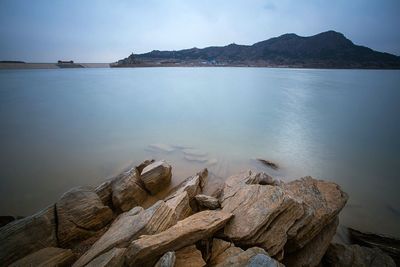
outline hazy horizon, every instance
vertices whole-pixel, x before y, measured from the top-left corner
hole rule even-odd
[[[33,2],[18,0],[0,0],[0,32],[2,39],[0,46],[0,60],[20,60],[30,62],[54,62],[60,59],[81,62],[112,62],[125,57],[132,53],[143,53],[155,50],[177,50],[195,47],[222,46],[232,43],[248,45],[287,33],[293,33],[303,36],[309,36],[330,30],[341,32],[356,44],[366,46],[375,50],[400,55],[400,33],[397,28],[400,23],[400,1],[393,0],[379,1],[346,1],[324,2],[316,0],[300,3],[293,1],[261,0],[251,1],[204,1],[200,3],[193,1],[122,1],[114,2],[106,0],[94,1],[56,1],[42,0]]]

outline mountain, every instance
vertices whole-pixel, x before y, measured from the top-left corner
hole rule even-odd
[[[286,34],[250,45],[242,45],[232,44],[221,47],[209,47],[201,49],[194,48],[176,51],[163,51],[155,50],[151,52],[142,54],[132,54],[128,57],[111,65],[115,67],[158,66],[247,66],[270,67],[298,67],[321,68],[391,68],[396,69],[400,68],[400,57],[387,53],[378,52],[363,46],[356,45],[342,34],[334,31],[328,31],[309,37],[303,37],[292,33]]]

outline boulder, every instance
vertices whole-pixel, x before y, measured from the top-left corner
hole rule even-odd
[[[57,246],[55,214],[54,206],[51,206],[31,216],[11,222],[0,228],[0,253],[0,266],[6,266],[15,261],[27,255],[47,247]]]
[[[175,252],[171,251],[166,253],[158,260],[154,267],[175,267],[175,263],[176,259]]]
[[[348,196],[336,183],[314,179],[311,177],[306,177],[281,185],[292,197],[299,199],[303,202],[304,215],[292,228],[290,232],[290,239],[284,249],[289,252],[294,251],[304,246],[319,233],[322,229],[333,221],[344,206],[348,200]]]
[[[241,248],[235,247],[234,244],[220,239],[214,238],[212,242],[211,256],[209,262],[209,266],[214,266],[224,262],[226,259],[230,257],[238,254],[244,251]]]
[[[201,252],[197,249],[195,245],[191,245],[180,249],[176,251],[175,256],[176,254],[176,258],[175,267],[184,267],[188,266],[195,267],[201,267],[206,266],[206,263],[202,257],[202,256]]]
[[[187,178],[179,185],[175,188],[173,192],[167,199],[171,198],[183,192],[187,192],[189,198],[189,202],[193,201],[195,196],[201,193],[206,184],[208,175],[208,171],[207,169],[203,169],[203,170],[199,172],[195,175]]]
[[[222,211],[213,211],[207,210],[195,214],[185,219],[180,221],[175,225],[168,229],[158,234],[141,236],[140,238],[132,242],[128,248],[126,255],[126,263],[130,266],[135,266],[139,265],[146,266],[153,266],[159,257],[161,257],[166,251],[175,251],[187,246],[193,244],[202,239],[205,239],[211,236],[217,231],[223,227],[233,215]]]
[[[99,197],[103,204],[103,205],[108,206],[113,209],[114,209],[112,201],[112,179],[109,179],[107,180],[95,188],[94,191]]]
[[[105,253],[100,255],[84,266],[86,267],[122,267],[124,264],[124,254],[126,249],[124,248],[114,248]]]
[[[74,267],[80,266],[84,266],[89,262],[99,255],[105,253],[114,247],[127,247],[130,243],[133,240],[144,234],[154,234],[165,230],[176,223],[176,217],[172,209],[162,201],[159,201],[151,207],[145,210],[140,207],[136,207],[127,212],[123,213],[115,220],[107,231],[101,238],[94,243],[90,249],[79,258],[77,262],[75,262]]]
[[[141,174],[144,168],[151,164],[155,162],[155,160],[153,159],[149,159],[151,160],[144,160],[143,162],[136,166],[136,170],[137,170],[139,174]]]
[[[249,259],[249,260],[246,266],[247,267],[284,267],[284,265],[275,260],[268,256],[264,254],[258,254]]]
[[[213,210],[220,208],[220,205],[219,200],[213,197],[201,194],[197,195],[196,194],[195,198],[199,206],[202,208]]]
[[[395,267],[396,265],[394,261],[391,257],[387,255],[377,248],[369,248],[356,245],[330,244],[330,245],[323,259],[323,266],[332,267],[362,267],[366,266],[371,267]]]
[[[71,190],[63,194],[60,200],[56,204],[56,209],[58,221],[58,237],[59,245],[63,247],[68,247],[73,241],[80,240],[90,237],[96,232],[108,224],[113,218],[113,212],[109,207],[104,205],[98,195],[92,190],[88,188],[78,187]]]
[[[171,171],[172,167],[163,161],[158,161],[153,163],[152,163],[145,167],[142,172],[140,177],[144,184],[144,187],[153,195],[160,191],[164,189],[170,184],[172,175]]]
[[[224,259],[224,261],[213,266],[218,267],[228,267],[235,266],[233,267],[246,266],[256,266],[257,262],[260,262],[260,257],[263,257],[262,262],[270,264],[268,265],[260,265],[263,266],[279,267],[283,266],[278,262],[268,256],[268,254],[261,248],[257,247],[253,247],[243,251],[239,252]],[[258,256],[260,255],[265,255],[263,256]]]
[[[64,249],[53,247],[47,247],[33,253],[17,261],[10,265],[10,267],[16,267],[33,266],[38,267],[57,266],[61,267],[65,266],[71,266],[75,259],[75,255],[73,253],[70,249]]]
[[[177,195],[175,195],[167,200],[166,199],[166,204],[172,209],[174,210],[178,221],[183,219],[191,215],[192,214],[192,210],[190,206],[189,199],[188,195],[186,191],[184,191]]]
[[[287,267],[298,267],[307,266],[311,267],[318,266],[325,253],[326,252],[333,237],[335,235],[339,220],[337,218],[328,225],[316,236],[302,248],[292,253],[285,255],[283,262]]]

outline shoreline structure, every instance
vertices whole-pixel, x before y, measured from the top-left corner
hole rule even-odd
[[[307,177],[285,183],[266,174],[248,171],[229,177],[220,187],[208,182],[208,170],[204,169],[190,177],[161,197],[161,193],[167,189],[172,180],[172,167],[164,161],[147,160],[142,163],[104,182],[96,187],[76,187],[63,194],[56,203],[31,216],[11,222],[0,228],[0,266],[23,266],[30,265],[39,266],[195,266],[321,266],[396,266],[395,261],[380,249],[363,246],[331,243],[338,225],[338,216],[348,199],[348,195],[335,183]],[[394,256],[398,251],[392,250]]]

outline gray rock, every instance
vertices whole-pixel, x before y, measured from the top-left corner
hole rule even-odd
[[[141,174],[140,178],[143,182],[146,189],[153,195],[160,191],[164,189],[170,184],[171,180],[172,173],[171,171],[172,167],[163,161],[159,161],[152,163],[144,168]]]
[[[174,251],[169,251],[171,252],[166,252],[158,261],[155,265],[154,267],[175,267],[176,258],[175,253]]]
[[[122,267],[124,264],[124,254],[126,249],[124,248],[114,248],[105,253],[100,255],[84,266],[86,267]]]
[[[205,208],[213,210],[220,208],[220,204],[218,199],[215,198],[210,196],[199,194],[200,195],[196,195],[195,198],[199,206]]]
[[[250,259],[246,266],[247,267],[280,267],[284,266],[284,265],[278,262],[267,255],[263,254],[258,254],[250,258]]]
[[[73,253],[70,249],[64,249],[53,247],[48,247],[42,249],[27,256],[17,261],[10,265],[10,267],[18,267],[33,266],[38,267],[57,266],[61,267],[65,266],[71,266],[75,259],[75,255]]]
[[[257,247],[254,247],[250,248],[245,251],[241,251],[226,258],[221,262],[213,266],[218,267],[228,267],[232,266],[237,267],[247,266],[250,262],[253,257],[257,255],[262,254],[267,256],[268,254],[261,248]]]

